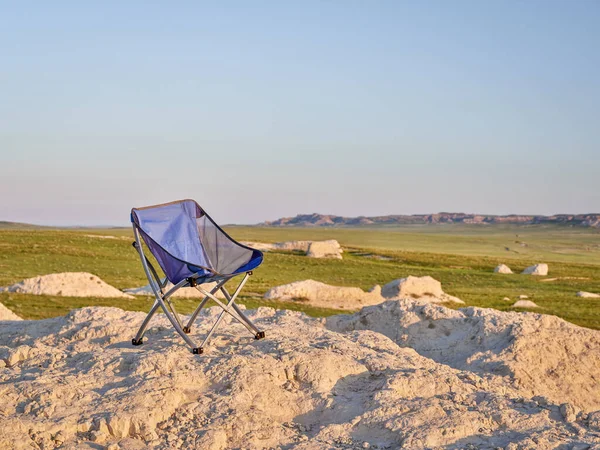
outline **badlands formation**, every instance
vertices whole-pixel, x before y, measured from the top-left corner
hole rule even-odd
[[[247,314],[267,333],[267,338],[255,342],[243,327],[227,317],[204,355],[192,355],[161,314],[154,319],[142,347],[132,347],[129,341],[146,314],[111,308],[90,307],[72,311],[67,316],[38,321],[0,321],[0,448],[15,449],[156,449],[179,448],[214,449],[238,448],[353,449],[497,448],[508,449],[600,449],[600,332],[573,325],[555,317],[529,313],[502,312],[471,307],[458,310],[407,299],[366,307],[355,314],[316,319],[297,312],[260,308]],[[219,311],[215,307],[202,312],[192,334],[205,334]]]
[[[272,288],[264,295],[264,299],[271,299],[305,301],[311,305],[325,308],[348,309],[358,309],[365,306],[378,304],[390,299],[412,298],[417,299],[421,302],[434,303],[452,302],[464,304],[462,300],[447,294],[442,290],[440,282],[428,276],[420,277],[409,276],[405,278],[395,280],[381,287],[377,284],[367,292],[357,287],[347,287],[333,286],[312,280],[299,281]]]

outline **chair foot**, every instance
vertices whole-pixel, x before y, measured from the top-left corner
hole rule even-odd
[[[255,336],[255,340],[259,340],[260,339],[265,338],[265,333],[264,331],[260,331],[258,332],[257,332]]]
[[[191,331],[190,327],[185,326],[185,327],[182,328],[182,330],[185,334],[189,334]]]
[[[134,338],[133,340],[132,338],[132,345],[137,346],[141,345],[143,344],[143,340],[141,339],[138,340]]]
[[[202,354],[203,352],[203,348],[201,347],[197,348],[193,348],[192,351],[193,354]]]

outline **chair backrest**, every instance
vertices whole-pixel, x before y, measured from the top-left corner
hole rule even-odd
[[[223,231],[194,200],[182,200],[164,204],[132,209],[131,220],[137,228],[149,249],[156,258],[168,279],[175,284],[184,279],[198,273],[201,277],[206,278],[232,274],[249,262],[255,256],[257,251],[238,243]]]

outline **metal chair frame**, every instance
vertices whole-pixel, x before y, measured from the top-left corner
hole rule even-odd
[[[132,225],[135,239],[133,245],[138,252],[146,275],[155,297],[153,305],[132,342],[133,345],[141,345],[146,331],[150,321],[160,307],[176,331],[191,349],[193,354],[202,354],[205,347],[213,335],[226,313],[245,326],[248,331],[253,334],[255,339],[260,339],[265,337],[264,331],[260,331],[244,314],[235,301],[248,279],[252,275],[252,271],[247,271],[232,296],[223,285],[239,274],[229,276],[225,275],[214,276],[209,279],[205,279],[201,282],[212,281],[217,282],[216,286],[212,288],[210,292],[201,287],[197,282],[200,275],[196,274],[181,281],[165,292],[166,280],[162,281],[143,251],[140,234],[135,224]],[[199,346],[194,343],[188,335],[191,331],[192,326],[200,312],[210,299],[223,309],[217,318],[212,327]],[[194,287],[205,296],[188,320],[186,326],[177,312],[170,298],[176,291],[184,287]],[[226,305],[220,300],[214,294],[220,290],[227,301]]]

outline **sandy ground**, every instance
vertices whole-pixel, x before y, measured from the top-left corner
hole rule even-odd
[[[558,318],[531,313],[506,313],[488,309],[466,308],[456,311],[437,305],[402,300],[366,307],[356,314],[317,320],[296,312],[260,308],[248,314],[267,334],[267,338],[256,342],[242,326],[227,319],[204,355],[192,355],[162,316],[155,319],[142,347],[131,347],[130,340],[145,315],[112,308],[85,308],[57,318],[40,321],[0,322],[0,430],[0,448],[98,448],[118,443],[120,449],[156,448],[245,449],[280,448],[315,449],[406,448],[600,449],[600,332],[574,326]],[[202,314],[192,336],[206,332],[219,310],[213,308]]]

